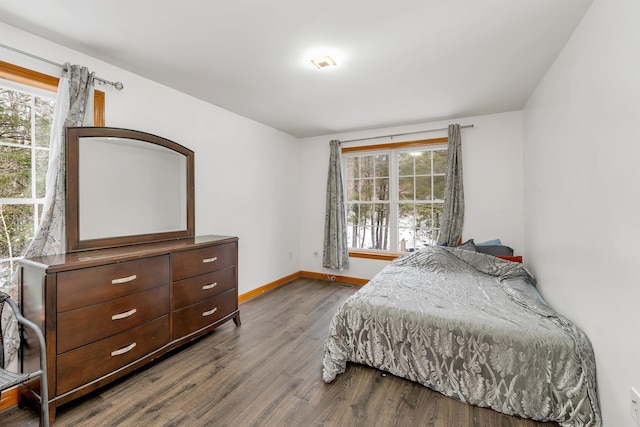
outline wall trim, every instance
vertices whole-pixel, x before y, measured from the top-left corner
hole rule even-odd
[[[261,294],[291,281],[297,278],[301,277],[301,272],[297,272],[270,283],[238,296],[238,302],[241,303],[248,300],[253,298]]]
[[[330,281],[334,281],[356,285],[362,286],[370,281],[367,279],[356,278],[347,276],[334,275],[327,273],[320,273],[305,271],[300,272],[301,277],[311,278],[325,280]]]
[[[238,296],[239,303],[249,300],[263,293],[285,284],[295,279],[303,277],[330,281],[334,281],[361,286],[368,283],[369,279],[364,279],[345,276],[341,276],[325,273],[321,273],[305,271],[299,271],[289,275],[248,292]]]

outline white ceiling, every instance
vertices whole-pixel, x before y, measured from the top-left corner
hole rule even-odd
[[[508,111],[521,109],[576,27],[593,0],[199,0],[110,0],[106,2],[79,0],[0,0],[0,21],[51,40],[288,133],[302,137]],[[336,68],[318,71],[309,63],[311,53],[327,51],[340,63]],[[65,58],[48,58],[63,63]]]

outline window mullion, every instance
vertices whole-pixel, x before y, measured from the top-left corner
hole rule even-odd
[[[35,162],[36,160],[34,147],[35,145],[35,138],[36,134],[35,123],[35,97],[30,95],[30,131],[31,135],[30,140],[31,171],[31,198],[35,200],[36,194],[35,170],[36,168]]]
[[[36,107],[35,96],[31,95],[30,101],[31,109],[30,119],[31,135],[30,141],[31,163],[31,198],[35,200],[37,193],[36,186],[37,188],[36,171],[37,167],[36,160],[36,153],[35,149],[36,143]],[[33,226],[34,234],[37,229],[38,223],[38,208],[36,203],[32,204],[33,212]]]
[[[393,150],[389,150],[389,184],[390,188],[389,193],[390,215],[390,243],[389,247],[391,252],[397,252],[399,247],[398,242],[398,197],[399,199],[398,190],[398,168],[397,151]]]

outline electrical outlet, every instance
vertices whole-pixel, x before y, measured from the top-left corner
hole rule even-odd
[[[640,425],[640,395],[632,386],[631,391],[631,415],[638,425]]]

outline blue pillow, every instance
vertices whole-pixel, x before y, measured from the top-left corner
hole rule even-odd
[[[476,246],[492,246],[501,245],[501,243],[500,239],[493,239],[495,240],[484,241],[486,242],[475,243]]]

